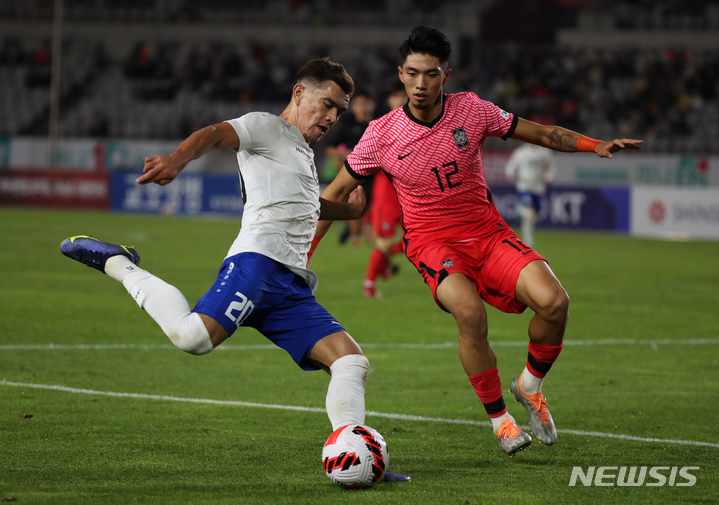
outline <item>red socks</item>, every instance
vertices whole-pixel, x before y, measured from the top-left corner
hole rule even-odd
[[[484,407],[488,415],[492,418],[498,417],[506,413],[506,407],[502,395],[501,384],[497,366],[491,369],[481,372],[469,378],[470,383],[472,384]]]
[[[530,342],[529,345],[528,359],[526,365],[529,372],[536,377],[540,378],[544,378],[559,355],[564,344],[553,346],[541,345]]]
[[[497,418],[507,413],[506,406],[503,399],[500,379],[497,367],[473,375],[469,379],[490,418]],[[539,379],[545,376],[561,352],[562,345],[552,346],[540,345],[530,342],[527,365],[527,371]]]
[[[366,274],[366,281],[370,281],[373,282],[388,269],[390,260],[380,251],[376,247],[371,252]]]

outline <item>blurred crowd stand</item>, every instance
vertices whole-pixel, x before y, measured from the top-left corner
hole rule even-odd
[[[373,37],[335,45],[324,42],[328,37],[297,40],[252,36],[237,39],[219,36],[199,39],[165,30],[162,36],[136,36],[144,30],[128,30],[127,50],[119,53],[90,30],[66,31],[63,44],[60,135],[66,137],[96,137],[180,139],[201,126],[257,110],[281,113],[297,70],[307,59],[328,55],[345,65],[358,83],[378,99],[397,81],[397,47]],[[557,41],[549,44],[491,43],[464,34],[455,41],[452,78],[445,91],[469,90],[520,116],[544,124],[560,124],[598,138],[619,135],[645,139],[654,152],[718,153],[719,129],[719,47],[577,47]],[[146,23],[182,27],[236,24],[237,33],[245,26],[306,26],[319,35],[346,23],[368,27],[384,26],[401,31],[410,23],[430,22],[439,26],[471,3],[464,0],[441,2],[413,0],[353,2],[346,0],[207,0],[201,3],[184,0],[65,0],[65,18],[76,26],[138,27]],[[0,135],[44,135],[47,131],[52,53],[49,37],[23,37],[17,33],[0,37]],[[584,30],[610,30],[612,34],[642,31],[660,33],[691,30],[711,37],[719,35],[719,6],[716,2],[682,1],[608,1],[571,11],[569,24],[576,34]],[[0,23],[33,23],[51,20],[52,0],[0,1]],[[513,146],[489,140],[488,149],[508,149]],[[489,0],[473,4],[495,4]]]

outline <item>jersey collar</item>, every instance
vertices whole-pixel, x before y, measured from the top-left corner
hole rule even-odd
[[[295,137],[295,140],[303,147],[311,152],[311,148],[305,139],[298,127],[281,117],[277,116],[289,130],[289,134]]]
[[[426,122],[419,119],[414,116],[411,111],[409,105],[409,99],[403,107],[403,110],[409,119],[421,126],[431,128],[439,122],[443,117],[447,98],[447,94],[442,94],[442,110],[440,114],[437,118],[430,122]]]

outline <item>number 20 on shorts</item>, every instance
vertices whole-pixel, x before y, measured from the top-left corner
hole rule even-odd
[[[238,329],[254,308],[254,305],[246,296],[239,292],[234,293],[239,299],[230,303],[225,313],[226,316],[235,323],[235,324]]]

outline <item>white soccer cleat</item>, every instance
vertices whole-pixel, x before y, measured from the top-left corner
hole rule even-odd
[[[515,400],[524,406],[529,416],[529,420],[532,431],[539,441],[545,445],[553,445],[557,440],[557,434],[553,419],[548,410],[548,405],[541,391],[534,394],[528,394],[523,391],[521,384],[522,373],[511,381],[509,392],[515,395]]]
[[[526,449],[531,446],[532,440],[530,436],[519,428],[511,419],[505,419],[501,424],[496,436],[502,449],[507,455],[512,456],[518,452]]]

